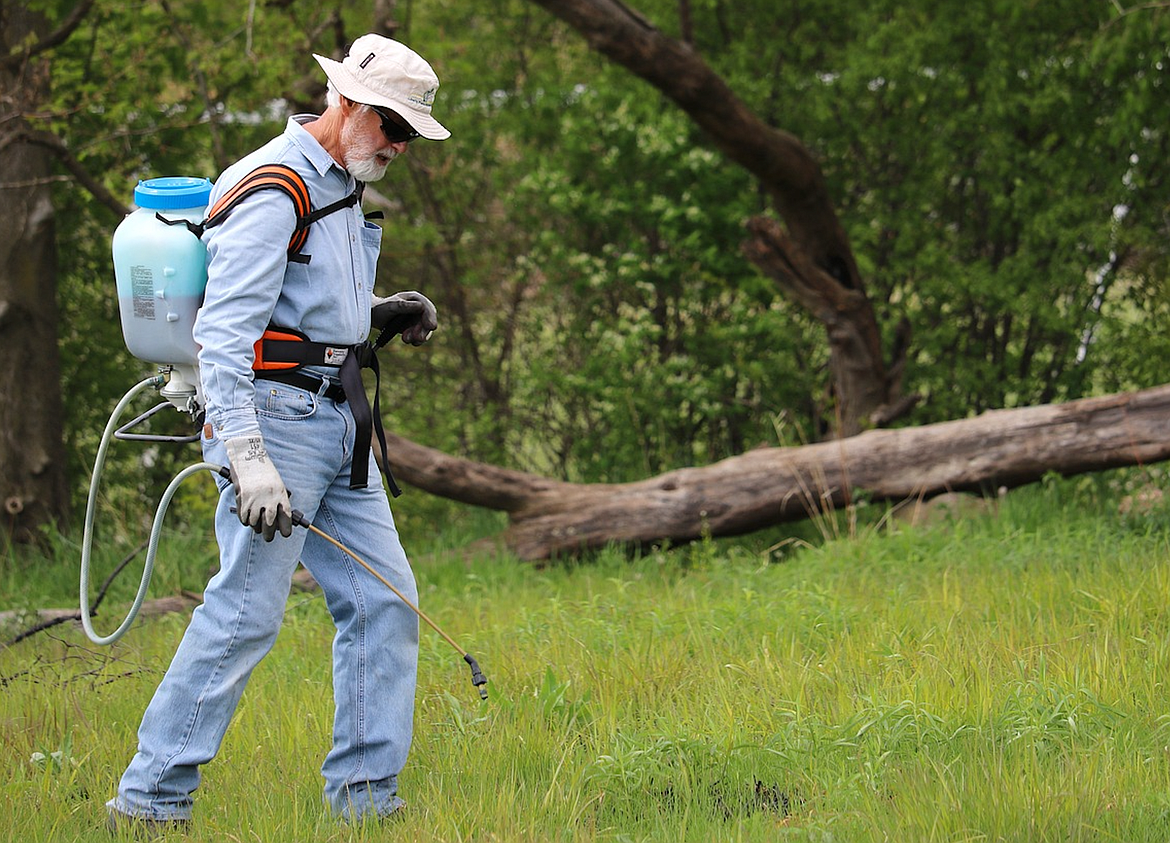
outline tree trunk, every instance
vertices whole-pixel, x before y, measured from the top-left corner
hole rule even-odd
[[[65,519],[68,508],[57,339],[56,266],[54,215],[50,194],[52,155],[45,147],[30,142],[22,114],[34,110],[49,90],[47,62],[12,50],[47,34],[43,20],[20,4],[5,3],[0,20],[0,98],[0,358],[0,501],[3,507],[3,527],[17,542],[32,538],[40,525]]]
[[[619,0],[532,0],[579,31],[594,49],[641,77],[679,105],[729,158],[754,175],[771,197],[787,229],[785,233],[773,219],[752,219],[744,252],[786,294],[824,324],[828,335],[836,407],[834,427],[839,435],[852,435],[872,421],[888,422],[913,404],[900,395],[899,360],[892,360],[888,368],[883,357],[880,329],[851,248],[816,158],[797,137],[763,123],[688,43],[669,38]]]
[[[1036,481],[1049,471],[1067,475],[1170,459],[1170,439],[1165,432],[1170,413],[1169,385],[1138,392],[1027,408],[992,411],[973,418],[905,429],[869,431],[853,437],[800,447],[757,449],[705,467],[681,469],[634,483],[581,485],[560,482],[454,458],[394,436],[391,449],[393,469],[402,480],[438,495],[508,512],[511,521],[500,540],[524,560],[539,560],[605,546],[610,542],[638,544],[740,534],[848,505],[859,493],[873,500],[912,500],[948,491],[976,490],[988,492]]]

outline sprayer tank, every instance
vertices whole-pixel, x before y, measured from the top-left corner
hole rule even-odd
[[[199,223],[204,217],[211,189],[211,182],[205,178],[167,177],[141,181],[135,190],[134,197],[138,208],[127,216],[114,232],[112,245],[116,284],[123,335],[127,347],[136,358],[156,364],[195,365],[198,348],[192,337],[194,321],[206,287],[206,250],[200,239],[183,224],[169,225],[157,218],[156,213],[171,221],[184,220]]]

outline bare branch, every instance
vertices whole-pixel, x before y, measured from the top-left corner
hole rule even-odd
[[[1163,431],[1170,408],[1170,386],[1041,406],[991,411],[972,418],[895,430],[871,430],[853,437],[796,447],[756,449],[703,467],[677,469],[639,482],[577,485],[452,457],[389,434],[394,471],[404,481],[437,495],[508,512],[510,525],[496,540],[523,559],[537,560],[599,548],[614,542],[636,544],[689,541],[705,535],[729,536],[799,519],[848,504],[855,490],[862,490],[875,500],[898,501],[931,496],[946,491],[1009,488],[1037,481],[1050,470],[1070,475],[1129,465],[1145,465],[1170,459],[1170,442]]]
[[[772,227],[773,239],[784,242],[783,248],[772,250],[771,275],[825,326],[830,339],[833,385],[838,411],[837,435],[855,434],[878,407],[892,405],[897,396],[889,395],[877,321],[848,238],[816,156],[799,138],[764,121],[688,42],[670,37],[620,0],[532,0],[577,30],[594,49],[651,84],[675,102],[727,157],[755,177],[770,196],[786,228]],[[680,0],[680,13],[689,9],[686,0]],[[749,243],[749,257],[755,258]]]
[[[38,623],[21,632],[7,642],[6,646],[12,646],[36,634],[66,622],[77,621],[81,619],[81,611],[64,613],[59,610],[41,610],[42,620]],[[117,577],[133,559],[137,557],[147,546],[147,542],[143,542],[125,557],[121,561],[103,583],[97,595],[90,608],[90,617],[96,616],[99,606],[105,598],[110,587]]]
[[[1117,13],[1117,16],[1111,18],[1099,27],[1102,30],[1107,29],[1122,20],[1131,15],[1141,12],[1170,8],[1170,0],[1153,0],[1155,1],[1140,4],[1127,8],[1123,7],[1119,0],[1111,0],[1111,4]]]
[[[1123,8],[1117,0],[1114,0],[1113,4],[1117,11],[1120,17],[1122,17],[1139,12],[1160,9],[1170,8],[1170,0],[1162,0],[1159,2],[1150,2],[1134,6],[1127,8]]]
[[[680,36],[683,42],[693,47],[694,43],[693,21],[691,11],[690,0],[679,0]]]
[[[0,182],[0,190],[19,190],[23,191],[38,187],[47,186],[56,183],[69,182],[70,178],[64,175],[55,175],[39,178],[4,182]]]

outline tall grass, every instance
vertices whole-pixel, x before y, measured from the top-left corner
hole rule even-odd
[[[505,557],[467,560],[438,549],[416,562],[423,608],[480,661],[490,681],[491,700],[480,703],[462,661],[442,640],[423,629],[415,743],[400,785],[409,808],[390,824],[342,827],[321,809],[319,767],[331,730],[329,616],[317,595],[293,594],[279,643],[254,676],[219,757],[206,768],[190,840],[414,840],[1153,841],[1170,839],[1170,615],[1170,522],[1164,509],[1122,519],[1113,477],[1050,482],[1007,495],[992,514],[955,518],[917,529],[842,513],[822,541],[783,544],[768,536],[693,545],[632,558],[614,549],[583,562],[536,568]],[[133,730],[184,628],[184,617],[144,620],[118,646],[98,650],[72,629],[53,630],[0,652],[0,829],[23,841],[105,839],[102,807],[135,745]]]

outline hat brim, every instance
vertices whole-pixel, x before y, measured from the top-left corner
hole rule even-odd
[[[444,140],[450,137],[450,131],[432,117],[429,111],[422,111],[409,101],[394,99],[378,93],[360,83],[340,62],[317,54],[312,54],[341,95],[355,102],[389,108],[406,120],[423,138],[436,141]]]

